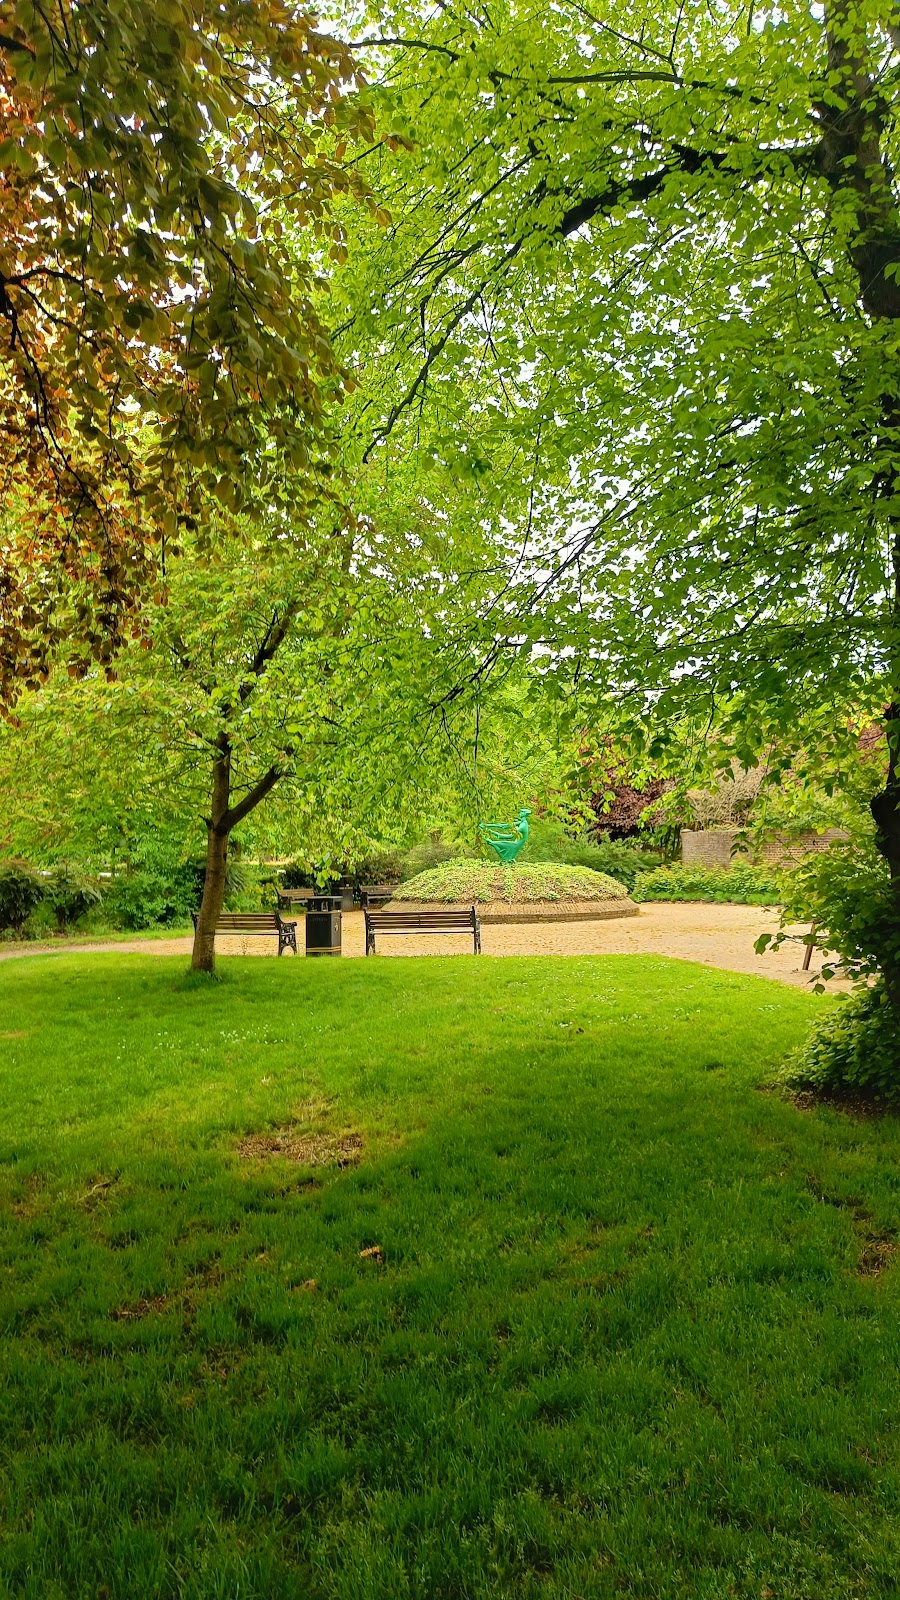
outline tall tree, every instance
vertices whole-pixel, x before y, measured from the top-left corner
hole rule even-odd
[[[358,291],[357,339],[379,329],[360,427],[370,459],[434,413],[447,446],[465,449],[467,385],[480,385],[481,475],[505,466],[513,445],[534,456],[535,506],[524,579],[512,587],[496,633],[511,647],[554,651],[561,670],[655,724],[724,703],[732,751],[751,760],[764,739],[785,743],[806,712],[838,741],[847,738],[846,703],[887,701],[888,765],[872,814],[892,886],[892,911],[878,934],[886,986],[900,1015],[900,531],[897,328],[900,311],[900,214],[895,180],[900,23],[888,0],[686,7],[674,0],[638,0],[626,17],[612,4],[541,7],[489,0],[475,8],[390,6],[353,35],[378,82],[383,120],[416,147],[405,160],[379,148],[366,170],[398,221],[380,244],[385,303],[375,311]]]

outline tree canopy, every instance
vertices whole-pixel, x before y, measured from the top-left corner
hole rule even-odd
[[[321,425],[329,399],[340,397],[346,380],[316,303],[323,264],[342,246],[334,197],[366,195],[346,156],[346,141],[372,132],[358,70],[346,46],[321,32],[291,0],[169,0],[149,7],[136,0],[105,0],[86,6],[67,0],[15,0],[4,8],[0,42],[0,324],[7,330],[0,367],[0,477],[7,509],[0,541],[0,701],[39,679],[63,630],[86,659],[111,660],[137,594],[160,573],[158,544],[203,514],[207,498],[237,509],[265,490],[266,504],[291,499],[296,510],[325,495],[334,466]]]
[[[360,447],[371,459],[422,433],[473,462],[478,479],[531,484],[527,538],[487,651],[536,650],[561,688],[575,684],[658,742],[676,717],[720,725],[731,753],[752,761],[766,742],[818,722],[821,740],[852,741],[849,707],[888,705],[889,766],[872,814],[900,898],[900,818],[896,752],[900,721],[900,545],[896,491],[900,218],[895,181],[900,27],[887,0],[691,7],[664,0],[629,7],[564,3],[548,11],[507,1],[471,8],[380,7],[352,37],[374,80],[382,125],[410,139],[414,157],[379,149],[363,168],[397,220],[378,247],[384,296],[367,298],[361,281],[353,326],[378,378],[360,422]]]

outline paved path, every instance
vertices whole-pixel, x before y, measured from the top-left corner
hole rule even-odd
[[[800,987],[810,979],[800,971],[803,951],[799,945],[784,945],[780,951],[757,955],[752,947],[759,934],[777,930],[778,913],[766,907],[655,902],[642,906],[639,916],[608,921],[484,926],[483,949],[488,956],[530,955],[655,954],[699,962],[714,967],[771,978]],[[159,956],[190,953],[190,937],[177,937],[58,945],[0,947],[0,960],[35,954],[130,952]],[[418,937],[385,939],[379,951],[388,958],[465,953],[471,950],[471,940],[457,936]],[[217,941],[218,953],[274,956],[274,941],[257,938],[223,937]],[[361,911],[343,916],[343,956],[364,957],[364,925]],[[821,964],[821,957],[813,956],[812,977]],[[844,988],[848,985],[832,980],[827,988]]]

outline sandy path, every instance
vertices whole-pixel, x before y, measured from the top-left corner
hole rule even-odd
[[[798,986],[805,985],[821,964],[821,957],[814,956],[811,976],[801,973],[802,946],[786,945],[779,951],[757,956],[753,947],[757,936],[777,930],[778,912],[761,907],[657,902],[642,906],[639,916],[606,921],[485,926],[482,931],[483,953],[493,956],[528,955],[655,954],[699,962],[717,968],[767,977]],[[131,952],[160,956],[189,953],[191,942],[186,936],[177,938],[0,949],[0,960],[35,954]],[[446,935],[437,937],[396,937],[383,940],[378,952],[389,958],[471,952],[471,939]],[[274,942],[257,938],[223,937],[217,941],[218,953],[274,956]],[[364,956],[364,925],[361,911],[343,915],[343,956],[352,958]],[[828,989],[847,986],[832,980]],[[302,946],[302,918],[298,941]]]

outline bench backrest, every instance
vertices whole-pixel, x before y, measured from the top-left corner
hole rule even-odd
[[[366,926],[377,931],[408,930],[420,928],[438,931],[455,931],[468,932],[474,929],[476,921],[476,912],[474,906],[466,910],[419,910],[365,911]]]

